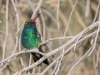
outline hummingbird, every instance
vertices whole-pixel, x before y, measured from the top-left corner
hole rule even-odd
[[[24,48],[26,48],[26,49],[33,49],[33,48],[38,48],[39,51],[43,53],[45,53],[43,52],[42,47],[41,45],[39,46],[40,43],[41,43],[42,41],[41,41],[41,36],[36,27],[36,22],[35,22],[38,16],[40,16],[40,14],[38,14],[34,19],[30,19],[30,18],[25,22],[23,30],[22,30],[22,34],[21,34],[21,43]],[[34,62],[38,61],[39,59],[43,57],[43,55],[37,53],[31,53],[33,57],[34,60]],[[48,59],[46,59],[42,62],[45,63],[46,65],[49,65],[49,62]],[[38,46],[39,46],[39,47]]]

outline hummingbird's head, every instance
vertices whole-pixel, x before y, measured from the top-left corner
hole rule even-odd
[[[33,24],[35,25],[35,22],[38,16],[40,16],[40,14],[39,14],[33,19],[30,18],[25,22],[24,26],[26,27]]]

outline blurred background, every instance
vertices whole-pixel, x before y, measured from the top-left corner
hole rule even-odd
[[[46,35],[44,40],[47,40],[53,38],[67,36],[73,36],[77,34],[93,23],[97,21],[99,16],[100,10],[99,11],[100,5],[100,1],[98,0],[47,0],[43,0],[40,9],[41,7],[41,9],[44,19],[46,27],[45,32],[46,30]],[[0,0],[0,61],[8,57],[12,54],[18,52],[23,49],[23,48],[20,43],[20,35],[23,28],[23,25],[25,21],[29,18],[31,18],[34,11],[39,3],[39,0],[9,0],[9,4],[7,8],[7,0]],[[3,65],[3,66],[1,64],[2,72],[0,75],[12,75],[16,72],[28,66],[29,62],[29,53],[26,54],[23,54],[18,57],[15,58],[17,59],[13,59],[10,63],[6,65],[6,63],[6,61]],[[81,58],[83,54],[87,51],[90,46],[90,41],[88,38],[81,47],[75,53],[69,60],[67,60],[69,55],[65,57],[61,67],[61,72],[60,70],[59,75],[67,75],[70,69],[75,62]],[[74,69],[71,74],[72,75],[95,75],[95,73],[93,63],[93,57],[91,54],[91,56],[80,62]],[[66,42],[72,38],[70,38],[63,42],[61,41],[63,40],[54,40],[47,43],[47,45],[51,48],[45,47],[44,48],[45,52],[50,52],[50,50],[53,50],[64,44]],[[42,17],[38,18],[36,22],[38,30],[43,37],[43,27],[41,18]],[[54,55],[54,59],[52,59],[52,57],[49,58],[51,62],[57,58],[60,54],[60,52]],[[41,69],[41,73],[47,66],[43,64]],[[98,49],[100,41],[98,39],[96,48]],[[48,75],[52,75],[50,74],[52,69],[44,75]],[[69,23],[69,25],[67,31],[67,33],[65,33],[66,28]],[[39,69],[37,65],[35,72]],[[12,2],[14,2],[16,8],[14,8],[14,6]],[[21,61],[25,62],[24,63],[24,65],[21,64]],[[58,18],[59,20],[57,22],[57,15],[58,13]],[[6,22],[8,21],[8,26],[6,26]],[[6,18],[7,14],[8,12],[8,19]],[[7,36],[6,42],[5,44],[5,39]],[[8,30],[8,36],[7,33],[7,28]],[[5,65],[7,66],[5,68],[4,65]],[[8,11],[7,13],[7,9],[8,7]],[[58,28],[58,24],[59,22],[59,26]],[[33,59],[32,62],[33,63],[34,63]],[[18,17],[16,16],[17,14],[18,16]],[[5,52],[2,51],[6,50],[5,51]],[[58,2],[58,1],[59,1],[59,5]],[[96,17],[94,16],[97,15]],[[17,37],[16,35],[17,32]],[[38,12],[39,14],[39,11]]]

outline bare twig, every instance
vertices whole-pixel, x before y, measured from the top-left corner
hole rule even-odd
[[[45,44],[50,41],[58,40],[61,39],[61,40],[64,39],[69,39],[73,38],[73,36],[69,36],[67,37],[62,37],[52,38],[45,41],[40,44],[40,45]]]
[[[9,4],[9,0],[7,0],[6,5],[6,34],[3,46],[3,51],[2,56],[2,60],[4,60],[5,56],[6,45],[8,34],[8,10]]]
[[[73,12],[78,2],[78,0],[76,0],[75,4],[74,5],[70,14],[69,20],[68,21],[67,26],[64,33],[64,35],[65,37],[69,26],[69,25]]]
[[[21,54],[35,52],[33,53],[38,53],[44,56],[45,56],[45,54],[41,52],[38,51],[37,48],[31,50],[25,51],[25,49],[21,51],[10,56],[2,61],[0,61],[0,63],[7,62],[7,60],[11,59],[12,58]]]
[[[58,32],[60,32],[59,21],[59,10],[60,4],[60,0],[58,0],[57,11],[57,20]]]
[[[97,7],[95,16],[92,23],[94,23],[96,21],[97,15],[99,11],[100,6],[100,2],[99,2]]]
[[[46,37],[46,26],[45,22],[41,9],[39,9],[39,10],[41,14],[41,18],[43,26],[43,36],[42,41],[45,41]]]
[[[31,18],[34,18],[35,15],[41,6],[43,0],[39,0],[39,2]]]
[[[86,0],[86,6],[85,17],[88,17],[89,16],[90,6],[90,0]]]
[[[71,74],[71,72],[76,65],[85,58],[86,58],[87,54],[89,53],[93,46],[91,46],[91,47],[80,59],[73,65],[68,74],[69,75]]]
[[[75,8],[75,13],[76,17],[83,29],[87,28],[86,27],[86,26],[82,20],[79,14]],[[72,0],[68,0],[72,8],[74,7]]]

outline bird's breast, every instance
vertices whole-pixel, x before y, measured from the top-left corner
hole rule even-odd
[[[38,46],[39,45],[41,41],[39,37],[37,37],[37,32],[35,30],[31,29],[23,29],[21,36],[21,40],[22,46],[28,49],[34,48]]]

